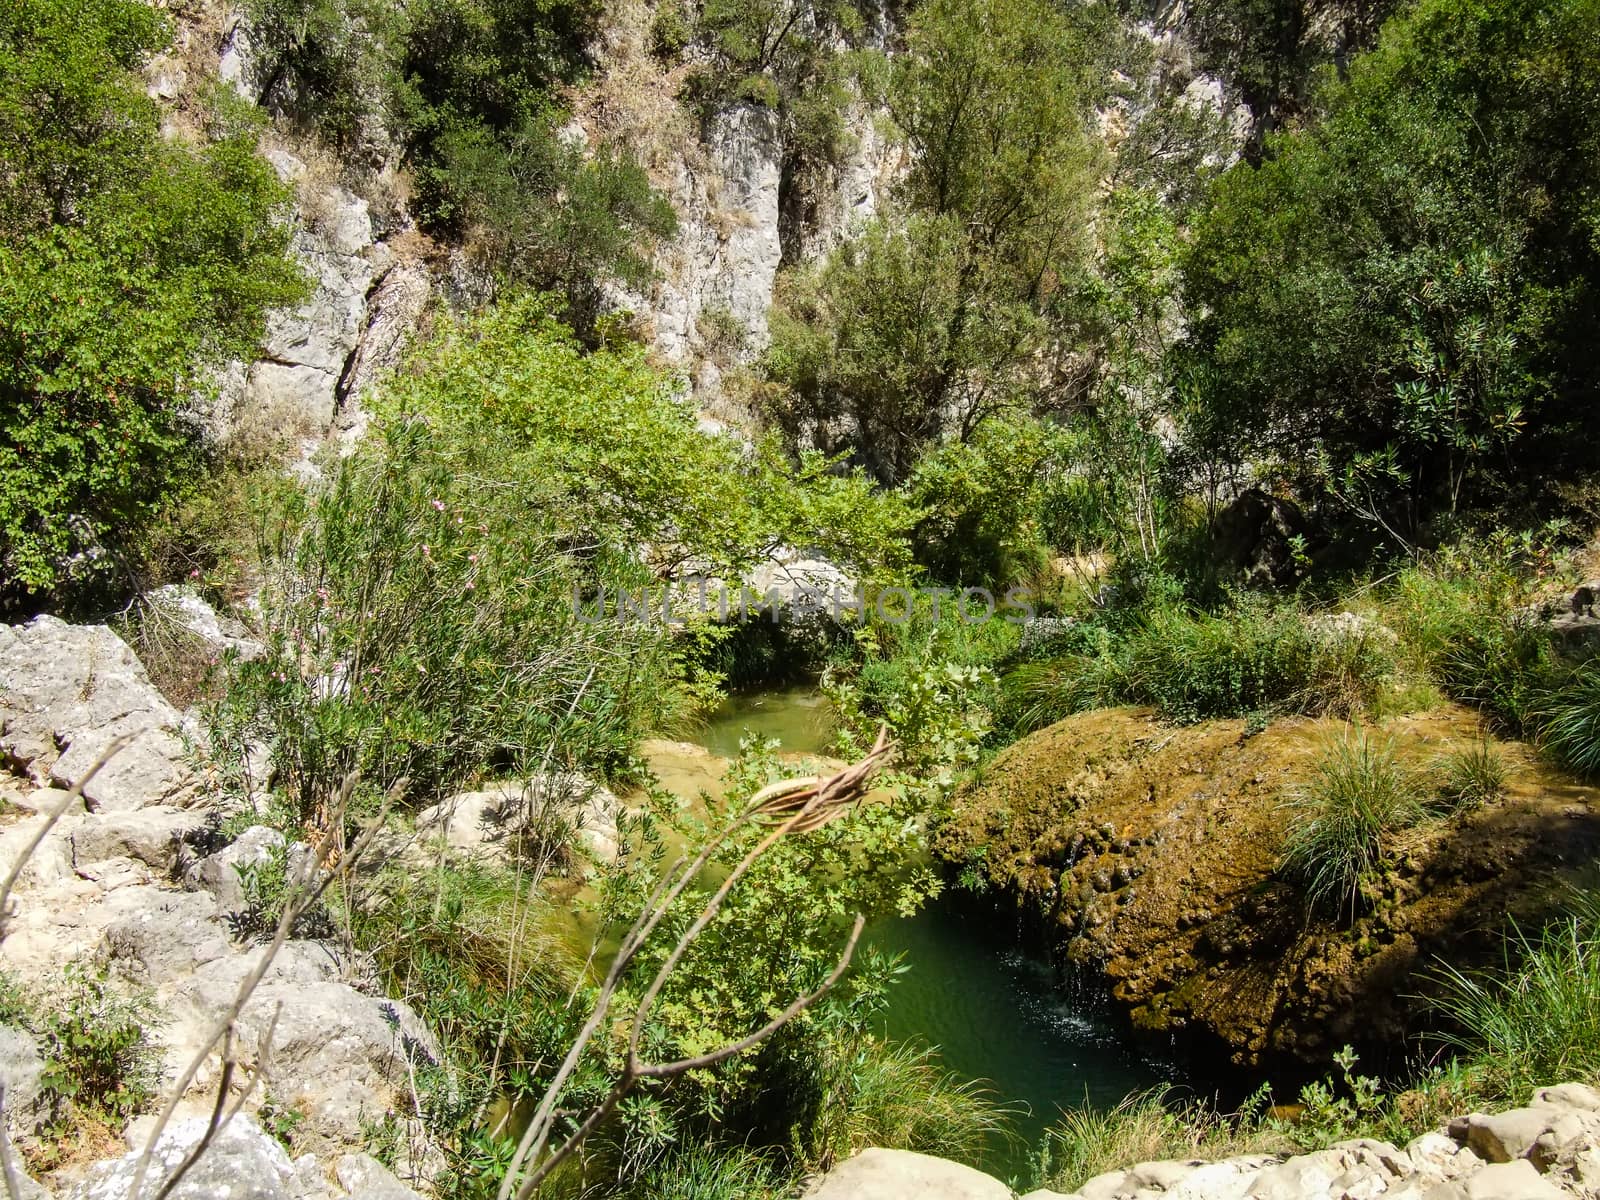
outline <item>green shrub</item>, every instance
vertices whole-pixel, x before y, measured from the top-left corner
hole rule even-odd
[[[66,1133],[73,1121],[85,1119],[118,1126],[145,1108],[155,1097],[160,1078],[160,1051],[149,1035],[156,1016],[151,998],[141,993],[123,995],[111,989],[104,974],[75,961],[67,965],[61,983],[43,997],[26,995],[12,979],[0,975],[0,1019],[25,1027],[38,1037],[45,1067],[40,1084],[52,1107],[48,1120],[56,1137]]]
[[[1585,778],[1600,778],[1600,662],[1591,662],[1573,672],[1563,685],[1548,693],[1540,704],[1538,715],[1543,743],[1563,765]]]
[[[651,22],[649,45],[652,54],[668,63],[675,62],[694,38],[694,27],[692,18],[681,0],[659,0]]]
[[[1384,857],[1395,834],[1415,824],[1425,813],[1417,797],[1418,781],[1398,760],[1392,740],[1376,742],[1364,731],[1335,740],[1319,758],[1308,781],[1292,794],[1288,807],[1292,823],[1280,861],[1279,872],[1302,888],[1308,907],[1337,918],[1347,915],[1353,920],[1360,903],[1362,887],[1371,879]]]
[[[1454,752],[1444,759],[1441,792],[1449,811],[1458,812],[1478,807],[1499,799],[1504,793],[1507,780],[1507,769],[1503,756],[1486,737],[1467,747]]]
[[[211,142],[162,137],[159,108],[145,96],[139,65],[168,42],[169,30],[154,9],[138,0],[44,1],[5,8],[0,24],[0,222],[7,234],[0,255],[0,592],[6,599],[104,575],[118,564],[123,543],[201,463],[186,415],[195,392],[207,392],[209,368],[256,349],[268,309],[301,296],[305,284],[286,253],[290,229],[281,218],[288,193],[255,150],[256,126],[221,92],[209,114]]]
[[[1508,731],[1524,736],[1536,728],[1536,710],[1555,664],[1548,636],[1523,614],[1533,595],[1528,547],[1503,534],[1481,541],[1465,541],[1401,572],[1385,602],[1385,611],[1411,655],[1451,699],[1478,706]]]
[[[1480,1069],[1494,1095],[1521,1102],[1531,1088],[1557,1080],[1600,1081],[1600,899],[1591,891],[1576,895],[1568,915],[1537,934],[1514,927],[1508,940],[1503,973],[1468,974],[1448,965],[1441,967],[1439,1009],[1458,1031],[1447,1040]]]
[[[260,103],[288,113],[302,125],[315,128],[334,148],[346,153],[358,151],[375,133],[385,105],[386,74],[393,53],[388,40],[395,34],[395,13],[386,6],[363,0],[249,0],[244,9],[249,22],[250,46],[259,59],[251,83]]]

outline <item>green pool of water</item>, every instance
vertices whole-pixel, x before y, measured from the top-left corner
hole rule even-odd
[[[996,928],[996,914],[969,911],[942,899],[909,920],[886,921],[869,931],[869,939],[881,949],[902,954],[908,969],[890,990],[882,1031],[889,1037],[936,1045],[943,1064],[963,1077],[985,1080],[996,1099],[1014,1108],[1010,1123],[1016,1139],[996,1142],[982,1166],[1004,1177],[1024,1179],[1045,1132],[1065,1107],[1112,1108],[1131,1092],[1155,1086],[1174,1075],[1133,1052],[1089,1004],[1071,999],[1056,986],[1048,966],[1018,949],[1013,938]]]
[[[717,756],[732,758],[738,756],[740,738],[747,732],[766,738],[778,738],[784,750],[800,753],[825,753],[832,734],[831,712],[825,698],[813,687],[796,687],[787,689],[734,694],[709,716],[703,730],[693,738]]]
[[[886,951],[902,954],[908,969],[891,989],[882,1029],[887,1036],[937,1047],[942,1064],[962,1076],[986,1081],[997,1099],[1015,1109],[1010,1122],[1017,1138],[994,1145],[984,1167],[1001,1175],[1023,1180],[1045,1131],[1067,1106],[1113,1107],[1132,1091],[1148,1088],[1173,1075],[1133,1053],[1088,1004],[1069,999],[1055,986],[1049,967],[1021,952],[995,917],[942,900],[911,919],[881,922],[869,931],[868,940]],[[795,688],[736,695],[711,717],[698,740],[716,755],[732,757],[745,730],[781,740],[786,751],[823,752],[831,731],[826,701],[811,688]]]

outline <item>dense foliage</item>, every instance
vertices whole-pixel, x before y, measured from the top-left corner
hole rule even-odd
[[[1592,329],[1595,319],[1594,171],[1596,137],[1594,14],[1584,3],[1427,1],[1387,26],[1377,49],[1353,62],[1348,80],[1327,85],[1309,127],[1270,142],[1267,162],[1226,173],[1199,218],[1185,270],[1186,299],[1194,320],[1184,369],[1210,425],[1205,436],[1211,454],[1239,459],[1270,458],[1296,479],[1400,537],[1415,539],[1427,516],[1531,489],[1578,465],[1594,431]]]
[[[220,96],[194,140],[162,137],[158,108],[145,95],[136,68],[167,41],[170,31],[155,10],[137,0],[97,0],[84,4],[45,2],[9,6],[0,17],[0,359],[0,593],[43,592],[68,577],[105,570],[128,527],[148,518],[167,490],[198,465],[186,412],[195,393],[206,391],[206,368],[254,347],[267,309],[298,296],[301,281],[285,253],[288,233],[280,218],[285,194],[269,167],[254,152],[254,125]]]

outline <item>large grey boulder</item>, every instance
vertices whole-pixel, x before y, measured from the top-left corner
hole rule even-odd
[[[405,1002],[367,995],[342,980],[345,965],[334,951],[320,943],[300,941],[287,943],[252,996],[238,1023],[241,1066],[253,1072],[262,1035],[277,1014],[268,1064],[276,1100],[305,1113],[308,1119],[298,1135],[313,1152],[347,1147],[360,1142],[365,1124],[393,1109],[398,1096],[408,1093],[413,1072],[440,1059],[439,1045]],[[264,948],[203,963],[179,985],[173,1006],[185,1028],[207,1028],[233,1002],[242,981],[253,968]]]
[[[975,1169],[935,1157],[907,1151],[869,1148],[834,1167],[806,1194],[807,1200],[945,1200],[1012,1200],[1012,1191],[998,1180]]]
[[[197,810],[175,809],[157,806],[128,812],[114,812],[86,818],[73,827],[70,835],[74,864],[90,864],[117,857],[130,858],[164,873],[170,873],[177,863],[184,838],[206,825],[205,814]]]
[[[1221,566],[1232,570],[1240,583],[1252,587],[1287,587],[1296,582],[1303,571],[1296,550],[1311,529],[1301,510],[1293,501],[1252,488],[1241,494],[1218,513],[1213,525],[1211,543],[1212,558]]]
[[[175,1200],[293,1200],[294,1166],[284,1149],[250,1117],[240,1113],[222,1127],[202,1155],[169,1195]],[[173,1121],[157,1144],[142,1190],[146,1197],[154,1197],[204,1135],[209,1121],[201,1116]],[[132,1149],[124,1157],[95,1164],[73,1194],[74,1200],[129,1200],[140,1151]]]
[[[132,650],[105,625],[76,626],[47,615],[20,626],[0,626],[0,752],[22,766],[37,784],[70,787],[84,777],[95,760],[115,738],[125,735],[131,739],[83,790],[90,809],[125,811],[174,799],[192,784],[179,731],[181,715],[160,695]]]
[[[106,900],[121,913],[108,924],[104,934],[106,958],[127,978],[136,983],[153,986],[180,979],[202,965],[231,954],[230,942],[218,920],[218,905],[209,893],[164,891],[153,887],[121,888]]]

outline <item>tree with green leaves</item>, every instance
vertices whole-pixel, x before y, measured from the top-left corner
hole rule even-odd
[[[1082,266],[1097,167],[1096,144],[1085,123],[1097,93],[1109,17],[1096,7],[1066,12],[1042,0],[936,0],[916,11],[888,86],[888,106],[912,149],[912,167],[895,208],[822,267],[793,281],[775,324],[768,372],[779,386],[774,412],[792,435],[853,452],[884,483],[904,481],[919,455],[944,436],[969,437],[985,418],[1008,409],[1038,407],[1049,401],[1066,367],[1065,349],[1053,333]]]
[[[1386,28],[1379,46],[1321,93],[1321,116],[1307,128],[1270,142],[1267,162],[1237,167],[1221,179],[1199,218],[1183,273],[1192,332],[1173,369],[1216,458],[1271,460],[1308,487],[1404,540],[1418,537],[1429,517],[1584,467],[1596,424],[1593,330],[1597,319],[1596,165],[1600,157],[1600,61],[1592,33],[1598,13],[1592,2],[1428,0]]]
[[[107,568],[111,549],[154,511],[175,481],[200,467],[196,436],[184,416],[211,366],[257,346],[267,310],[302,295],[303,282],[287,255],[286,192],[255,150],[253,125],[224,97],[217,97],[202,144],[162,137],[158,109],[145,95],[136,68],[169,38],[164,21],[141,0],[38,1],[0,13],[0,593],[14,600]]]

